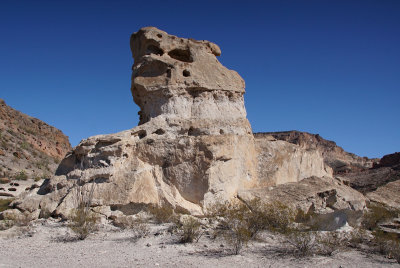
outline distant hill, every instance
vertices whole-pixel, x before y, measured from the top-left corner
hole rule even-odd
[[[16,110],[7,105],[4,100],[0,99],[0,178],[16,179],[39,178],[49,177],[53,174],[60,161],[71,148],[68,137],[59,130],[38,119],[31,117]]]

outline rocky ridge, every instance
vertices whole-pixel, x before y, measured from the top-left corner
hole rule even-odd
[[[5,178],[9,180],[16,179],[43,178],[48,178],[53,175],[59,163],[71,148],[68,138],[59,130],[47,124],[40,120],[24,114],[8,106],[5,101],[0,99],[0,178]]]

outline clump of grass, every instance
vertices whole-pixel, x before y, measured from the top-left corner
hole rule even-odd
[[[23,171],[23,170],[19,172],[15,177],[16,180],[27,180],[28,178],[28,177],[25,171]]]

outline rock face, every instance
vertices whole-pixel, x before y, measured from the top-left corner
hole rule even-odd
[[[204,206],[217,200],[225,201],[236,195],[238,189],[252,188],[258,184],[256,169],[256,155],[251,127],[246,117],[243,95],[245,91],[243,79],[234,71],[229,70],[220,64],[216,57],[221,53],[218,46],[210,42],[179,38],[152,27],[146,27],[131,36],[131,48],[134,61],[132,76],[132,92],[133,98],[140,108],[140,126],[116,134],[96,136],[83,141],[68,154],[56,171],[56,175],[38,191],[46,197],[38,197],[31,193],[30,201],[14,203],[21,209],[34,209],[30,204],[36,203],[36,207],[46,207],[57,214],[65,216],[73,205],[73,183],[80,179],[80,184],[96,183],[93,202],[95,206],[109,206],[123,210],[128,206],[133,207],[138,204],[166,204],[200,214]]]
[[[210,42],[179,38],[152,27],[146,27],[131,36],[131,48],[134,59],[131,90],[133,98],[140,108],[140,126],[116,134],[95,136],[84,140],[63,159],[56,172],[56,176],[45,182],[38,190],[30,191],[23,197],[13,202],[14,207],[40,215],[37,211],[66,217],[75,205],[77,184],[88,191],[94,186],[93,205],[100,211],[135,211],[144,204],[165,204],[195,214],[201,214],[213,203],[227,201],[251,189],[264,189],[268,186],[299,181],[312,176],[324,177],[323,182],[330,185],[329,191],[339,187],[332,177],[332,170],[326,163],[323,151],[277,139],[268,135],[253,135],[244,106],[245,83],[237,73],[222,66],[216,58],[221,52],[218,46]],[[336,207],[351,207],[350,200],[339,199]],[[349,187],[340,185],[341,192],[354,191]],[[354,209],[364,207],[358,204]]]
[[[258,159],[258,175],[262,186],[270,186],[293,182],[298,182],[304,179],[312,176],[323,177],[333,177],[333,171],[325,162],[321,152],[316,148],[304,148],[299,145],[276,139],[272,135],[263,133],[254,134]]]
[[[44,177],[48,178],[53,175],[58,165],[61,160],[71,148],[68,138],[59,130],[47,124],[42,121],[24,114],[8,106],[4,101],[0,99],[0,178],[5,177],[12,179],[17,178],[24,179],[29,178]]]
[[[366,170],[372,167],[374,163],[380,159],[370,159],[366,157],[360,157],[354,154],[344,151],[341,147],[337,146],[335,142],[326,140],[317,134],[312,134],[304,132],[294,131],[286,131],[284,132],[274,132],[262,133],[265,135],[271,135],[276,139],[286,141],[297,145],[306,150],[317,150],[321,153],[325,163],[332,168],[334,174],[341,174],[351,172],[356,172]]]
[[[366,195],[370,201],[380,203],[389,207],[400,209],[400,153],[396,153],[392,154],[386,155],[377,163],[375,163],[373,168],[358,172],[353,172],[337,176],[338,179],[355,189]]]

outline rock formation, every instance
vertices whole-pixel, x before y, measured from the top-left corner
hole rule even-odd
[[[333,169],[325,164],[324,151],[276,139],[271,135],[253,134],[246,116],[244,101],[245,83],[237,73],[222,66],[217,59],[221,52],[218,46],[210,42],[175,37],[153,27],[146,27],[131,36],[131,49],[134,60],[131,90],[134,101],[141,108],[139,126],[116,134],[94,136],[82,141],[61,162],[54,177],[47,181],[37,190],[30,191],[12,204],[16,208],[39,215],[43,210],[66,218],[74,205],[74,187],[94,187],[93,207],[105,215],[115,210],[133,211],[145,204],[163,204],[195,214],[201,214],[211,204],[230,200],[240,194],[248,196],[274,185],[300,181],[310,176],[318,176],[324,192],[329,191],[328,203],[333,209],[340,208],[363,209],[365,202],[364,198],[352,194],[353,189],[332,179]],[[336,197],[341,198],[334,206],[331,200]],[[311,195],[318,194],[317,190],[313,189]]]
[[[332,169],[334,174],[341,174],[351,172],[356,172],[366,170],[372,167],[374,163],[380,159],[370,159],[366,157],[360,157],[354,154],[346,152],[341,147],[337,146],[335,142],[323,139],[320,135],[296,131],[286,131],[284,132],[272,132],[256,134],[257,135],[270,135],[278,140],[286,141],[290,143],[295,144],[306,150],[318,150],[321,154],[326,164]]]
[[[0,99],[0,178],[8,178],[9,180],[17,178],[23,179],[32,178],[51,177],[54,173],[59,163],[71,148],[68,138],[59,130],[47,124],[42,121],[24,114],[8,106],[4,101]]]

